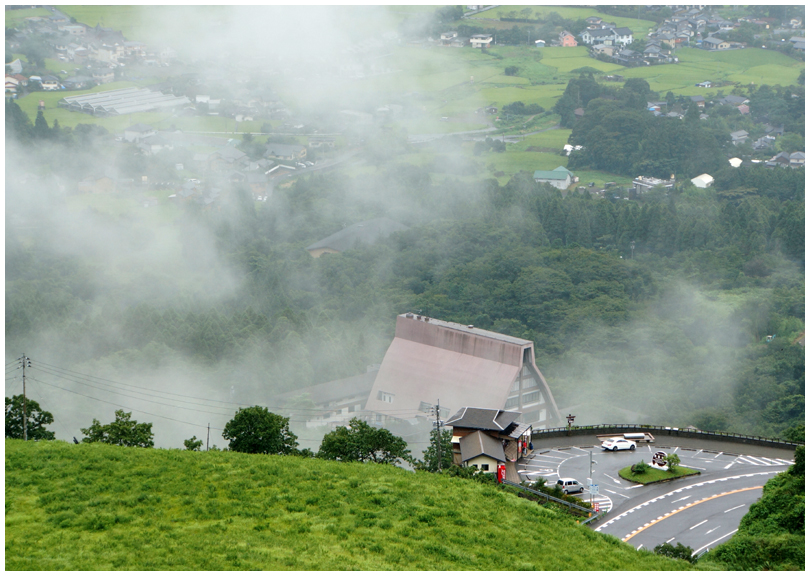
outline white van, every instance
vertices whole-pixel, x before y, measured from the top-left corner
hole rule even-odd
[[[580,493],[584,492],[584,486],[575,479],[571,478],[561,478],[556,482],[557,486],[561,488],[563,492],[567,494],[576,493]]]

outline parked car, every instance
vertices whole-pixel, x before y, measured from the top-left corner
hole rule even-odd
[[[567,494],[576,493],[580,493],[584,492],[584,486],[575,479],[571,478],[561,478],[556,482],[557,486],[561,488],[561,490]]]
[[[632,451],[636,449],[636,442],[622,438],[613,438],[603,442],[601,445],[602,449],[607,450],[615,451],[622,450],[630,450]]]

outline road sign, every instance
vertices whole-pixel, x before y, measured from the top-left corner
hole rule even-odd
[[[592,494],[598,494],[599,492],[599,488],[598,484],[591,484],[589,487],[589,493]]]

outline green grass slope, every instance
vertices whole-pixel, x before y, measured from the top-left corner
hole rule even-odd
[[[472,481],[407,471],[388,466],[348,464],[291,457],[258,456],[224,452],[195,453],[175,450],[132,449],[108,446],[6,440],[6,570],[176,570],[181,569],[344,570],[348,569],[447,570],[684,570],[690,565],[636,550],[612,537],[597,534],[560,512]]]

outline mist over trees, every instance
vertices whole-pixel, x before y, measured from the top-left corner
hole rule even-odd
[[[228,409],[212,410],[215,425],[223,427],[237,406],[265,405],[286,419],[274,397],[306,386],[357,375],[382,359],[393,335],[396,314],[411,311],[533,340],[540,366],[561,408],[570,406],[584,423],[625,421],[669,424],[774,436],[793,433],[804,420],[804,358],[798,341],[804,332],[804,169],[771,170],[760,166],[728,167],[730,129],[747,129],[752,120],[730,106],[713,106],[704,120],[686,96],[656,95],[644,79],[629,79],[619,88],[600,83],[588,72],[572,79],[551,109],[572,132],[570,142],[584,146],[568,158],[568,168],[628,176],[678,177],[673,190],[654,189],[632,201],[607,193],[603,199],[577,189],[564,195],[523,171],[500,181],[483,177],[478,164],[458,152],[465,143],[452,135],[421,146],[409,143],[406,132],[387,122],[347,128],[340,134],[357,154],[346,170],[338,168],[280,181],[265,201],[256,202],[244,181],[223,183],[216,210],[190,203],[151,217],[108,209],[108,198],[139,198],[136,192],[99,193],[87,205],[77,202],[77,183],[89,175],[161,182],[177,178],[177,165],[188,165],[194,154],[179,147],[151,157],[88,118],[69,128],[47,120],[45,114],[27,114],[10,98],[6,102],[6,355],[13,359],[24,349],[36,359],[115,381],[230,402]],[[804,96],[796,87],[754,86],[747,91],[752,118],[785,126],[779,147],[803,150]],[[296,70],[266,80],[312,101],[309,115],[331,131],[342,105],[371,113],[388,94],[296,92]],[[410,227],[375,244],[313,258],[306,247],[352,224],[385,216]],[[527,29],[498,30],[499,43],[516,44],[550,36],[557,25],[581,30],[586,23],[550,14]],[[405,39],[444,32],[462,8],[450,6],[405,20],[400,31]],[[60,436],[107,414],[85,414],[78,396],[73,403],[41,402],[51,409]],[[222,38],[215,34],[196,63],[203,68],[228,65]],[[198,73],[166,78],[167,92],[194,97]],[[510,153],[502,140],[486,138],[469,146],[479,158]],[[501,112],[522,117],[544,113],[540,105],[510,97]],[[246,135],[233,146],[258,161],[268,136]],[[154,432],[171,428],[174,446],[203,432],[156,419]],[[652,97],[684,112],[684,119],[654,117],[645,108]],[[687,179],[704,171],[714,175],[714,188],[697,190]],[[253,85],[227,77],[214,91]],[[528,6],[507,18],[540,20]],[[287,132],[273,137],[280,143],[296,143]],[[210,415],[185,416],[204,426]],[[262,133],[273,130],[273,122],[262,120]],[[24,46],[35,62],[37,46]],[[197,103],[202,120],[211,110]],[[302,419],[290,408],[292,424]],[[498,74],[505,65],[493,57]],[[42,384],[42,393],[60,394]]]

